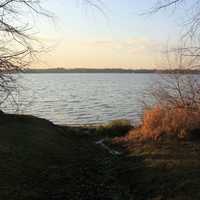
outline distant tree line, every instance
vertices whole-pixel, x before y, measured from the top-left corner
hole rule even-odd
[[[200,72],[200,70],[196,69],[165,69],[132,69],[114,68],[101,68],[103,69],[95,68],[75,68],[71,69],[63,68],[51,68],[43,69],[45,68],[38,69],[28,68],[30,69],[25,69],[24,68],[23,73],[148,73],[173,74],[179,74],[177,73],[184,74],[199,74]]]

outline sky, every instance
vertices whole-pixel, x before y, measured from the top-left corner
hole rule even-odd
[[[37,60],[34,62],[33,67],[54,67],[77,68],[83,67],[90,68],[129,68],[133,69],[144,68],[155,68],[165,66],[165,59],[166,55],[163,53],[169,45],[174,44],[177,40],[182,27],[181,26],[182,13],[171,10],[165,10],[156,14],[146,14],[155,4],[156,0],[102,0],[103,4],[99,5],[102,10],[99,10],[81,0],[47,0],[41,5],[46,9],[53,13],[54,19],[48,19],[44,17],[38,18],[35,27],[37,31],[37,36],[45,47],[46,51],[40,54]]]

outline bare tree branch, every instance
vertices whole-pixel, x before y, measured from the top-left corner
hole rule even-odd
[[[47,11],[41,7],[41,0],[0,0],[0,104],[11,96],[13,91],[17,88],[15,77],[13,73],[23,69],[24,67],[28,65],[37,51],[33,46],[33,42],[37,41],[31,37],[33,14],[49,17],[52,15]],[[32,17],[27,15],[27,13],[32,14]]]

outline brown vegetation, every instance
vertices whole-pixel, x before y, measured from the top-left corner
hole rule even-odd
[[[129,133],[126,137],[126,139],[130,140],[131,139],[151,139],[156,140],[164,138],[168,138],[187,139],[192,137],[192,132],[195,130],[200,129],[200,113],[199,111],[189,109],[185,107],[174,107],[176,108],[169,107],[165,107],[155,106],[149,110],[145,111],[143,120],[142,125],[138,128],[129,132]]]
[[[143,118],[139,127],[130,131],[128,135],[123,138],[116,139],[116,141],[122,140],[129,141],[138,140],[142,141],[147,140],[158,140],[166,138],[181,139],[190,139],[195,136],[195,137],[199,137],[198,135],[200,131],[200,98],[199,81],[192,77],[182,76],[176,76],[172,75],[173,79],[168,79],[161,83],[151,91],[147,97],[150,99],[154,99],[154,104],[152,105],[148,104],[144,110]]]

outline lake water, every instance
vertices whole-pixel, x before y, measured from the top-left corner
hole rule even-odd
[[[76,73],[72,74],[65,73],[57,74],[27,74],[19,75],[19,82],[20,86],[19,93],[17,96],[18,106],[18,111],[9,108],[11,107],[6,105],[3,109],[4,111],[21,113],[26,114],[30,114],[48,119],[59,124],[77,124],[100,123],[104,123],[114,119],[128,119],[132,121],[137,121],[142,111],[142,106],[141,101],[143,93],[148,87],[159,79],[160,75],[154,74],[114,74],[110,73],[104,74],[96,73],[98,74],[89,74],[85,73],[79,74]]]

